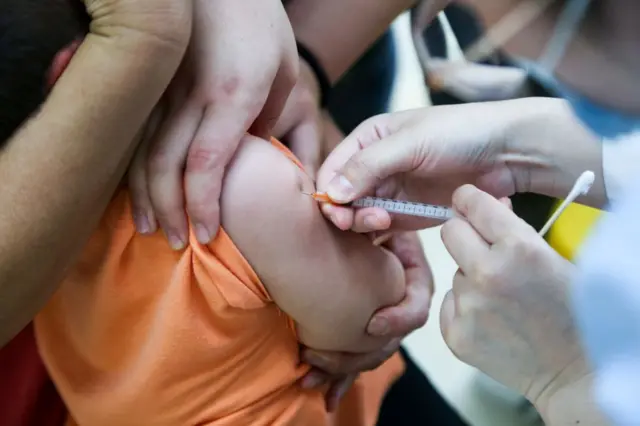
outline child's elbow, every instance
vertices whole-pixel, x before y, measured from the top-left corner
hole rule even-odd
[[[368,325],[373,316],[381,309],[401,303],[405,296],[405,275],[402,266],[396,257],[390,253],[385,251],[382,259],[369,263],[370,270],[354,276],[345,277],[347,281],[334,284],[345,286],[340,291],[336,291],[336,297],[331,305],[322,309],[324,320],[306,327],[298,327],[298,335],[301,342],[309,347],[320,350],[340,351],[354,353],[365,353],[379,349],[388,344],[388,338],[374,337],[367,332]]]

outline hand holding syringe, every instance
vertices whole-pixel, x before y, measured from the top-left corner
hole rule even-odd
[[[371,207],[384,209],[386,212],[446,221],[455,215],[454,211],[449,207],[420,203],[381,198],[377,197],[363,197],[355,200],[347,205],[352,207],[365,208]],[[563,202],[549,219],[539,232],[539,236],[544,236],[570,203],[574,202],[578,197],[586,195],[590,190],[596,177],[592,171],[584,171],[575,183],[572,189]],[[304,194],[309,195],[319,202],[329,203],[333,203],[327,194],[315,192]]]

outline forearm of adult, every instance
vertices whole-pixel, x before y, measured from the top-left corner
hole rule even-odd
[[[162,4],[171,1],[160,1],[157,9],[147,7],[148,11],[128,10],[125,18],[112,11],[94,11],[92,29],[38,114],[26,123],[5,146],[0,155],[0,237],[0,347],[8,341],[33,318],[50,296],[97,224],[123,174],[135,146],[135,136],[139,131],[176,71],[188,42],[189,33],[185,29],[191,18],[184,15],[184,6],[163,9]],[[147,15],[153,22],[141,24],[141,15]],[[151,3],[141,1],[132,8]]]
[[[414,4],[416,0],[373,1],[367,0],[291,0],[287,5],[287,11],[297,40],[306,46],[313,53],[324,68],[331,82],[335,83],[386,30],[396,17]]]
[[[581,203],[600,208],[606,204],[607,198],[604,182],[602,162],[602,142],[583,127],[564,100],[547,98],[527,98],[503,103],[505,110],[513,119],[503,135],[506,141],[509,162],[514,172],[518,192],[532,192],[559,198],[565,197],[571,189],[579,176],[586,170],[594,171],[596,178],[593,187],[587,196],[577,199]]]

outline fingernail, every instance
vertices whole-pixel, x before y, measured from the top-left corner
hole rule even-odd
[[[351,183],[345,176],[341,175],[338,179],[334,179],[330,184],[327,192],[330,198],[338,202],[345,202],[350,201],[353,196],[355,192],[353,185]]]
[[[141,234],[149,234],[151,231],[151,227],[148,219],[144,211],[137,211],[134,214],[134,221],[137,231]]]
[[[183,249],[185,245],[184,241],[176,234],[172,232],[170,232],[166,234],[171,248],[172,248],[172,250],[178,251]]]
[[[376,317],[370,322],[368,329],[368,333],[374,336],[379,336],[381,337],[387,335],[389,332],[389,321],[383,318]]]
[[[205,226],[201,224],[197,224],[196,226],[195,224],[195,232],[196,238],[200,244],[207,244],[210,242],[211,236],[209,232]]]

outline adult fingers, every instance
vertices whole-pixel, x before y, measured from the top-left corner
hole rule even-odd
[[[300,123],[292,129],[288,134],[287,139],[290,148],[303,165],[307,174],[313,178],[315,178],[316,173],[320,165],[322,152],[322,129],[319,114],[315,114]]]
[[[188,102],[182,105],[176,105],[161,128],[155,141],[152,141],[148,161],[148,187],[156,218],[167,237],[170,245],[175,250],[180,250],[186,245],[188,237],[187,221],[184,209],[183,174],[184,162],[193,136],[202,118],[201,107],[194,103]]]
[[[354,210],[353,223],[350,229],[355,232],[363,233],[388,230],[391,229],[397,231],[416,231],[443,224],[443,219],[433,219],[397,214],[392,214],[380,208],[364,208]]]
[[[388,359],[394,353],[399,349],[401,338],[391,339],[382,349],[373,352],[361,354],[357,354],[323,351],[318,351],[311,349],[305,349],[302,354],[302,361],[334,377],[343,376],[359,372],[368,371],[376,368]]]
[[[433,277],[417,233],[413,232],[395,234],[386,245],[400,260],[405,271],[406,287],[405,298],[395,306],[383,308],[374,315],[367,328],[368,333],[375,336],[386,336],[403,337],[426,323],[428,317],[433,289]]]
[[[446,294],[441,308],[440,317],[440,323],[441,333],[445,342],[454,355],[462,361],[467,362],[470,354],[477,354],[477,349],[473,345],[478,342],[473,337],[475,333],[482,332],[477,325],[474,314],[478,309],[486,309],[483,305],[483,299],[478,297],[475,290],[476,284],[471,282],[459,269],[454,276],[452,289]]]
[[[464,185],[454,192],[453,197],[453,205],[456,211],[462,215],[476,230],[484,240],[491,244],[493,244],[502,239],[516,230],[522,229],[525,223],[512,212],[507,205],[494,197],[472,185]]]
[[[344,231],[348,230],[352,227],[353,221],[354,211],[350,208],[332,204],[325,203],[321,206],[321,210],[324,216],[328,219],[339,229]]]
[[[287,101],[296,83],[298,72],[298,63],[296,60],[294,64],[284,65],[279,69],[272,83],[271,88],[265,102],[250,128],[250,132],[254,135],[265,139],[269,139],[287,103]]]
[[[301,356],[302,361],[312,366],[313,368],[323,372],[331,376],[342,376],[358,371],[357,368],[362,361],[358,358],[364,355],[357,355],[339,352],[318,351],[308,348],[303,351]]]
[[[150,196],[147,182],[146,165],[148,151],[149,141],[143,141],[137,150],[130,166],[127,177],[132,206],[132,210],[134,222],[137,232],[145,235],[154,233],[157,228],[157,224]]]
[[[340,402],[345,395],[352,386],[359,374],[350,374],[341,379],[334,382],[329,389],[326,395],[325,402],[326,400],[326,407],[328,412],[334,412],[337,408]]]
[[[490,246],[465,219],[454,217],[444,224],[441,229],[441,237],[445,247],[462,271],[467,274],[474,274],[490,251]]]
[[[327,187],[327,193],[335,201],[341,203],[349,202],[375,189],[384,179],[395,174],[411,172],[422,162],[421,150],[418,145],[411,141],[412,137],[408,132],[401,132],[378,141],[355,152],[337,172]]]
[[[431,278],[424,277],[419,280],[414,278],[408,283],[406,291],[405,298],[397,305],[383,309],[376,313],[369,324],[367,329],[368,333],[374,336],[405,336],[411,332],[423,326],[426,322],[428,317],[432,294],[432,289]]]
[[[332,116],[327,111],[323,111],[322,114],[323,138],[323,158],[325,158],[342,142],[345,137],[344,133],[342,131],[335,122]]]
[[[453,290],[449,290],[444,297],[440,312],[440,328],[443,339],[452,352],[458,357],[457,350],[457,341],[460,339],[456,332],[455,325],[455,321],[458,316],[457,299]]]
[[[500,202],[506,206],[509,210],[513,211],[513,207],[511,199],[508,197],[503,197],[499,199]]]
[[[331,376],[327,373],[317,368],[313,367],[310,371],[304,375],[300,382],[301,387],[305,389],[312,389],[320,387],[326,384],[331,380]]]
[[[239,102],[234,104],[217,106],[211,105],[207,108],[187,155],[185,178],[185,186],[187,209],[197,240],[202,244],[208,244],[217,234],[220,222],[220,211],[219,202],[226,165],[230,162],[241,140],[245,135],[250,125],[254,120],[257,110],[250,102]]]
[[[344,167],[352,157],[362,150],[381,140],[391,136],[407,123],[414,119],[420,114],[419,110],[388,114],[384,114],[370,118],[362,123],[330,152],[320,168],[317,181],[319,190],[326,192],[330,183],[339,175]]]
[[[364,208],[354,211],[354,219],[351,228],[352,231],[360,233],[364,233],[388,230],[391,226],[392,220],[391,216],[388,212],[380,208],[373,207],[369,208]]]
[[[155,232],[157,228],[157,224],[149,191],[147,176],[147,161],[150,143],[154,133],[157,129],[164,115],[162,108],[157,108],[152,114],[145,130],[142,141],[137,149],[127,174],[128,185],[131,200],[133,216],[137,232],[144,234],[151,234]]]

